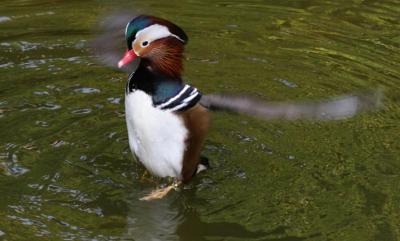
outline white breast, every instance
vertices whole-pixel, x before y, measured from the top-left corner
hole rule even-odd
[[[169,176],[174,177],[181,178],[182,163],[185,146],[185,141],[187,134],[187,130],[182,120],[175,114],[158,109],[153,106],[151,97],[142,91],[137,90],[134,92],[126,95],[125,103],[126,119],[128,131],[130,150],[135,153],[141,163],[152,173],[160,177],[165,177]]]

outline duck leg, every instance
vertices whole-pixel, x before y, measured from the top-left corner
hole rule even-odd
[[[183,183],[180,181],[174,181],[172,184],[163,188],[159,188],[155,190],[154,190],[149,194],[139,199],[139,200],[144,201],[149,201],[154,200],[161,199],[167,195],[171,190],[176,189]]]

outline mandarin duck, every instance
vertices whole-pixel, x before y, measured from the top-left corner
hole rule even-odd
[[[267,120],[276,119],[296,120],[301,119],[322,120],[343,119],[353,116],[359,112],[375,108],[380,104],[381,95],[375,93],[346,95],[332,99],[312,102],[268,102],[242,95],[216,94],[202,95],[196,88],[185,83],[182,78],[184,45],[189,41],[186,33],[179,27],[173,23],[161,18],[145,15],[140,15],[127,22],[124,33],[127,49],[121,59],[117,61],[119,53],[112,43],[116,26],[120,26],[124,18],[117,15],[110,20],[111,24],[107,26],[108,31],[93,42],[93,46],[100,60],[110,66],[119,68],[129,73],[125,89],[125,112],[129,141],[129,146],[136,159],[152,174],[159,177],[173,177],[176,181],[173,185],[157,190],[142,199],[149,200],[162,197],[178,184],[189,182],[196,173],[209,167],[207,158],[201,156],[201,152],[210,123],[210,116],[208,110],[222,110],[245,114],[262,118]]]

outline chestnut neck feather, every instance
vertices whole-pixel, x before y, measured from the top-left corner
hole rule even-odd
[[[183,44],[177,39],[173,37],[168,37],[168,38],[157,40],[152,43],[152,47],[148,54],[148,57],[143,59],[143,64],[148,66],[153,71],[157,73],[165,76],[169,78],[180,79],[183,68]]]

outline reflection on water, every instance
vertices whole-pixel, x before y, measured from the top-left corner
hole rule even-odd
[[[283,241],[298,241],[305,240],[312,237],[318,237],[319,235],[311,235],[308,237],[302,237],[288,236],[285,227],[277,227],[276,229],[268,231],[252,231],[243,226],[238,223],[232,222],[205,222],[201,220],[201,216],[182,195],[186,195],[188,191],[193,194],[195,190],[185,190],[185,192],[176,193],[163,200],[148,202],[139,201],[139,197],[136,193],[128,198],[128,203],[127,232],[123,239],[126,240],[141,240],[145,241],[168,240],[177,240],[184,241],[189,240],[193,241],[224,240],[227,238],[232,238],[244,240]],[[239,202],[234,205],[229,205],[223,209],[245,204],[243,202]]]
[[[0,9],[0,240],[88,240],[178,240],[182,241],[213,240],[277,240],[281,241],[302,240],[373,240],[396,241],[400,234],[399,158],[398,126],[400,115],[399,101],[400,23],[399,17],[400,7],[397,0],[341,1],[306,0],[290,1],[166,1],[90,0],[86,1],[42,0],[2,0]],[[172,193],[165,199],[153,202],[141,202],[137,199],[155,188],[160,181],[154,178],[143,179],[144,170],[133,158],[129,150],[123,111],[125,75],[96,63],[87,50],[87,44],[97,35],[95,27],[98,17],[121,8],[144,12],[167,18],[183,27],[190,37],[185,56],[185,79],[206,94],[215,92],[244,93],[270,101],[311,100],[381,88],[385,92],[384,109],[377,113],[367,113],[349,120],[322,123],[309,121],[289,122],[266,122],[244,116],[221,113],[213,113],[213,128],[206,142],[204,153],[211,161],[212,169],[198,176],[182,190]]]
[[[175,231],[177,227],[183,218],[180,214],[180,207],[178,205],[179,200],[173,200],[177,197],[169,197],[161,201],[147,202],[139,201],[139,196],[135,195],[129,198],[129,209],[127,217],[127,232],[125,236],[126,240],[147,240],[151,241],[156,240],[178,240]]]

